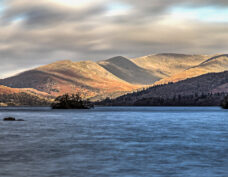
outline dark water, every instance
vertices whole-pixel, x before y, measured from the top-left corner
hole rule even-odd
[[[0,121],[0,177],[91,177],[95,176],[100,177],[200,177],[228,177],[228,111],[215,107],[142,107],[124,107],[104,108],[100,107],[93,110],[53,111],[46,108],[29,108],[8,110],[0,109],[0,119],[6,116],[12,116],[25,119],[25,122],[6,122]]]

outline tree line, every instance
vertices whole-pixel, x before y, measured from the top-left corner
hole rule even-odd
[[[200,93],[195,93],[193,94],[185,95],[177,94],[171,97],[163,96],[158,96],[146,97],[138,99],[133,93],[130,97],[123,96],[115,99],[106,98],[105,100],[95,103],[99,105],[110,106],[217,106],[221,105],[224,101],[223,101],[226,94],[227,93],[204,93],[198,94]]]

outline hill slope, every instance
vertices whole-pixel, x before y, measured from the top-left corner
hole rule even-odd
[[[51,95],[50,97],[47,93],[36,91],[38,90],[32,89],[25,89],[11,88],[4,86],[0,85],[0,106],[23,106],[27,105],[32,106],[40,106],[49,105],[51,101]]]
[[[155,82],[155,86],[157,84],[164,84],[170,82],[175,82],[198,76],[203,74],[215,72],[220,72],[227,71],[228,69],[228,55],[217,55],[204,61],[198,65],[192,67],[186,70],[180,72],[169,77],[163,79],[157,82]]]
[[[160,54],[152,55],[131,59],[132,63],[133,62],[137,65],[145,69],[149,70],[153,72],[154,76],[160,78],[160,79],[165,78],[178,73],[187,69],[194,66],[198,65],[207,59],[212,56],[204,55],[189,55],[181,54],[163,53],[165,54]]]

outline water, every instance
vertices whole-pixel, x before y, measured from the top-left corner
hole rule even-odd
[[[215,107],[99,107],[92,110],[71,110],[63,111],[46,108],[28,108],[0,109],[0,119],[10,116],[27,120],[23,122],[8,122],[0,121],[0,177],[107,177],[200,177],[228,177],[228,111]]]

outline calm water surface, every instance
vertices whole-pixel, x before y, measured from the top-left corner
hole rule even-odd
[[[217,107],[99,107],[92,110],[70,110],[65,111],[55,110],[49,110],[49,108],[24,108],[0,109],[0,119],[10,116],[27,120],[23,122],[5,122],[0,120],[0,177],[91,177],[95,176],[100,177],[202,177],[228,177],[228,112]]]

